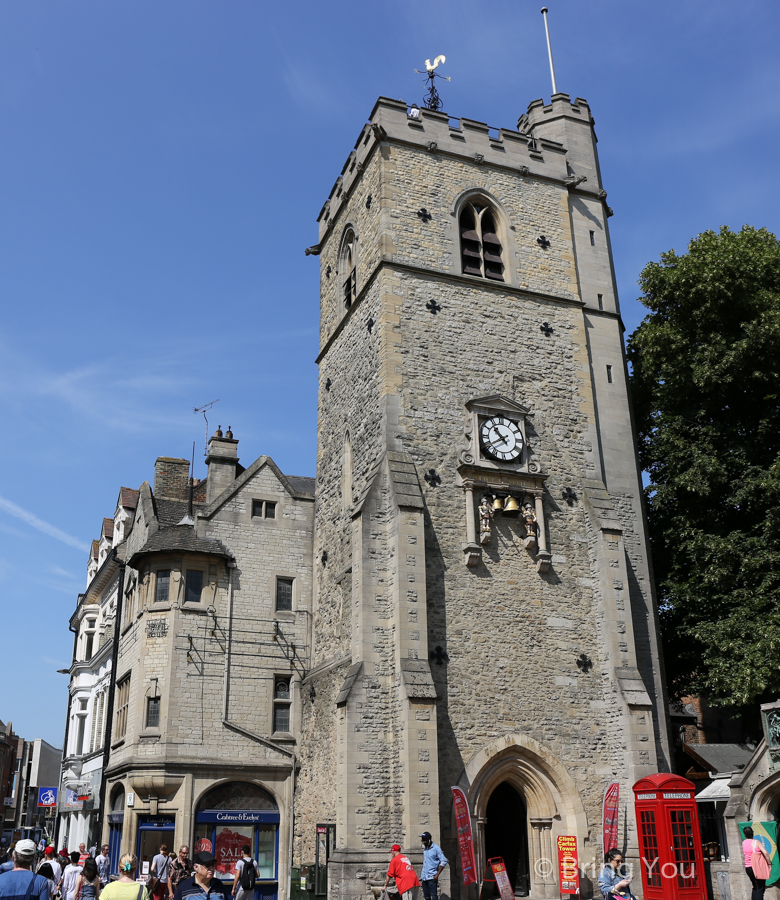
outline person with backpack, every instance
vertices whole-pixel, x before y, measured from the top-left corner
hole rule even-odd
[[[14,868],[0,876],[0,897],[4,900],[49,900],[50,894],[49,882],[46,878],[32,871],[36,855],[36,846],[34,840],[24,839],[16,842],[13,852]]]
[[[93,858],[88,857],[83,866],[82,871],[76,881],[74,897],[74,900],[99,900],[100,892],[100,880],[97,865]]]
[[[257,879],[259,875],[258,863],[251,856],[251,847],[245,844],[242,848],[243,858],[236,863],[235,870],[235,877],[232,890],[234,900],[252,900],[254,893]]]
[[[169,888],[168,883],[171,861],[168,855],[168,848],[166,844],[162,844],[157,855],[154,856],[151,867],[151,875],[154,880],[151,892],[152,900],[163,900],[168,896]]]

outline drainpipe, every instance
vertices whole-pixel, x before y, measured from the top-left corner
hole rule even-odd
[[[277,751],[290,758],[292,792],[289,813],[290,819],[288,845],[288,869],[287,876],[288,900],[291,898],[291,871],[293,856],[293,834],[296,758],[294,752],[272,741],[229,721],[229,684],[232,638],[234,591],[234,583],[233,574],[237,564],[230,559],[227,564],[229,583],[228,628],[227,645],[225,655],[224,690],[224,701],[222,721],[223,726]]]
[[[117,592],[117,601],[115,617],[114,640],[111,659],[112,659],[106,715],[106,729],[104,739],[103,757],[99,795],[99,822],[100,842],[103,843],[103,834],[106,818],[105,804],[106,786],[106,771],[109,763],[113,721],[114,699],[118,661],[118,655],[122,618],[125,572],[125,563],[119,562],[119,576]],[[116,549],[112,550],[116,558]]]

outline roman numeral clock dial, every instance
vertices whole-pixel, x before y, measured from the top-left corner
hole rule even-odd
[[[524,444],[523,435],[517,423],[503,417],[495,416],[483,421],[480,427],[480,439],[483,450],[486,455],[498,461],[514,462],[520,457]]]

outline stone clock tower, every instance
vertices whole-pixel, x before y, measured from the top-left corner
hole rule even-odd
[[[575,835],[583,862],[601,855],[601,800],[606,785],[618,780],[624,802],[638,777],[668,768],[668,740],[657,627],[608,227],[609,210],[601,180],[592,115],[586,101],[558,93],[548,105],[534,101],[513,131],[428,110],[412,115],[403,102],[379,98],[318,219],[321,286],[318,456],[312,658],[302,693],[302,733],[296,796],[295,855],[302,863],[315,858],[316,824],[336,825],[328,866],[330,897],[368,898],[384,880],[390,845],[397,842],[418,862],[421,831],[431,831],[451,861],[442,882],[444,893],[464,899],[450,787],[461,786],[470,804],[480,876],[489,857],[502,856],[518,896],[557,898],[556,836]],[[632,805],[622,802],[620,828],[629,856],[637,854]]]

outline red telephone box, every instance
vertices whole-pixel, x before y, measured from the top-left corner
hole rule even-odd
[[[706,900],[707,892],[694,784],[685,778],[675,775],[659,773],[641,779],[634,785],[636,817],[639,835],[640,862],[645,900]]]

